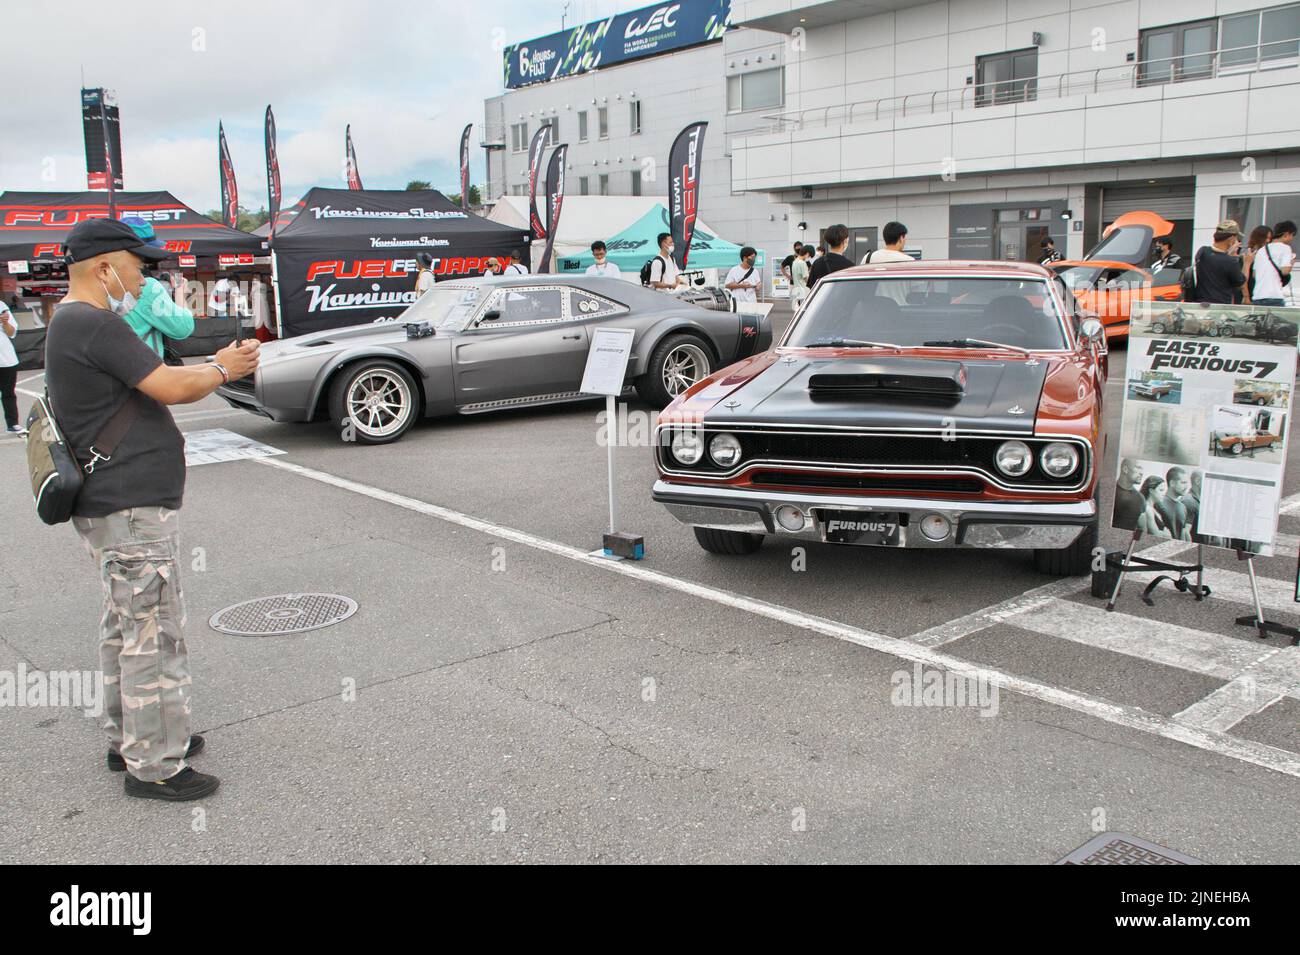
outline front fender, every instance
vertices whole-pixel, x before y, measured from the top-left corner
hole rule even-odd
[[[344,350],[331,357],[318,370],[312,383],[307,407],[309,421],[313,418],[326,396],[326,390],[334,373],[339,369],[358,360],[370,358],[387,358],[399,363],[412,372],[421,388],[427,404],[429,372],[414,361],[409,354],[390,346],[380,345],[367,345]]]

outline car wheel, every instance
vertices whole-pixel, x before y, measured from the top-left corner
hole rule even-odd
[[[332,383],[330,393],[330,414],[337,427],[344,431],[346,440],[354,440],[364,444],[382,444],[397,441],[420,415],[420,393],[413,377],[404,367],[393,361],[376,359],[363,361],[344,370]]]
[[[711,553],[730,556],[744,555],[756,552],[761,546],[764,536],[760,534],[701,527],[693,527],[698,544],[705,550]]]
[[[1254,402],[1258,406],[1264,406],[1266,403],[1266,399],[1261,397]]]
[[[1239,455],[1243,452],[1244,445],[1239,441],[1232,444],[1229,449],[1230,453],[1234,455]]]
[[[641,398],[651,405],[663,407],[712,372],[713,363],[707,346],[699,339],[691,335],[679,334],[668,336],[657,345],[651,354],[646,373],[637,379],[637,391]]]
[[[1163,334],[1165,331],[1165,326],[1163,323],[1155,322],[1151,325],[1152,334]]]
[[[1094,501],[1098,504],[1097,513],[1072,544],[1062,549],[1034,549],[1034,561],[1036,570],[1041,573],[1060,577],[1088,575],[1092,570],[1093,552],[1099,539],[1100,511],[1099,495],[1094,495]]]

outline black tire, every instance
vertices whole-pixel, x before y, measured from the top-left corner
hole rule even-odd
[[[1164,334],[1165,330],[1165,324],[1158,322],[1153,322],[1151,329],[1153,334]]]
[[[730,556],[746,555],[756,552],[762,545],[764,535],[760,534],[701,527],[693,528],[698,543],[705,550],[711,553]]]
[[[364,359],[338,372],[331,384],[329,398],[330,417],[346,439],[363,444],[386,444],[398,440],[422,414],[422,397],[413,375],[399,363],[384,359]],[[391,410],[392,400],[385,400],[384,406],[371,409],[371,417],[363,422],[361,418],[350,420],[355,412],[361,410],[356,406],[367,386],[381,398],[400,400],[401,407],[395,412]]]
[[[1239,441],[1234,443],[1230,446],[1229,450],[1232,455],[1239,455],[1243,452],[1244,446],[1242,442]]]
[[[1266,403],[1266,399],[1262,397],[1256,400],[1255,403],[1258,406],[1264,406]]]
[[[1041,573],[1058,577],[1079,576],[1091,573],[1092,569],[1093,553],[1099,538],[1100,514],[1101,513],[1099,493],[1093,497],[1097,505],[1097,513],[1092,522],[1088,524],[1072,544],[1062,549],[1034,549],[1034,561],[1036,570]]]
[[[711,374],[714,368],[714,359],[709,345],[694,335],[678,333],[666,336],[654,348],[649,359],[646,372],[636,380],[636,389],[642,400],[655,407],[664,407],[692,384]],[[669,362],[688,358],[697,366],[689,375],[691,380],[687,383],[687,376],[683,375],[678,383],[671,388],[665,379],[678,377],[670,374]]]

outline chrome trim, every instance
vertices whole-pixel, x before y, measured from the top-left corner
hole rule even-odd
[[[1086,465],[1081,471],[1079,480],[1070,484],[1011,484],[995,473],[974,467],[957,465],[898,465],[827,462],[810,463],[806,461],[757,458],[744,460],[731,470],[706,472],[680,469],[669,465],[661,451],[665,445],[659,434],[664,429],[691,429],[700,431],[706,450],[710,434],[746,432],[744,428],[719,425],[694,425],[668,423],[657,425],[655,431],[655,455],[658,468],[663,475],[715,482],[727,480],[764,467],[773,467],[800,472],[815,471],[858,473],[882,473],[906,475],[976,475],[1002,490],[1039,494],[1069,493],[1086,487],[1092,476],[1095,463],[1091,442],[1084,438],[1068,435],[1008,435],[1004,432],[980,440],[1042,442],[1038,447],[1030,446],[1035,461],[1045,445],[1052,442],[1073,443],[1080,448],[1081,457],[1086,455]],[[830,437],[841,436],[835,432],[789,431],[768,430],[752,432],[766,434],[812,434],[823,433]],[[908,436],[929,437],[944,431],[925,432],[912,429]],[[854,434],[865,437],[876,436],[885,432],[859,430]],[[884,436],[898,436],[891,433]]]
[[[592,398],[600,397],[579,392],[556,393],[471,403],[458,406],[456,410],[461,413],[474,412],[506,407],[563,400],[575,400],[581,398]]]

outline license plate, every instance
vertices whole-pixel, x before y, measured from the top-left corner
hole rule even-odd
[[[893,512],[838,511],[821,511],[823,538],[826,542],[872,546],[898,546],[900,541],[900,514]]]

